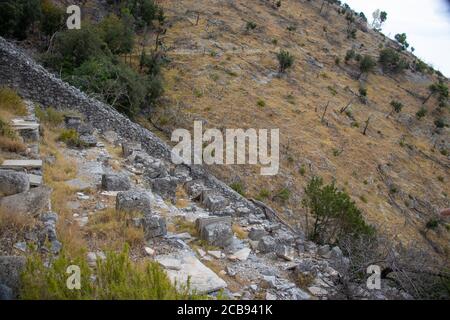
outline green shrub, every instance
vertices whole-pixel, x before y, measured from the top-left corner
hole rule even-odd
[[[395,39],[401,46],[402,50],[405,50],[409,47],[409,43],[407,41],[407,37],[405,33],[401,33],[403,34],[397,34],[395,35]]]
[[[44,109],[40,108],[42,107],[37,106],[35,109],[35,113],[37,118],[39,119],[41,123],[44,123],[49,125],[52,127],[56,127],[60,125],[64,120],[64,113],[59,111],[58,111],[52,107],[48,107]]]
[[[49,0],[41,0],[42,11],[42,15],[40,21],[40,28],[42,32],[48,36],[50,36],[61,29],[64,25],[65,19],[65,13],[62,9],[55,5]]]
[[[427,112],[427,109],[423,107],[422,106],[416,114],[416,116],[419,120],[420,119],[426,116]]]
[[[352,49],[351,49],[347,51],[345,57],[345,62],[347,63],[351,60],[355,58],[356,54],[354,50]]]
[[[440,220],[435,218],[431,218],[427,221],[426,226],[427,229],[431,229],[433,230],[437,229],[440,223]]]
[[[256,23],[252,21],[248,21],[246,24],[246,30],[248,31],[253,30],[257,27]]]
[[[66,143],[68,146],[73,147],[78,147],[76,148],[84,147],[85,145],[79,138],[78,132],[73,129],[64,129],[61,133],[58,138],[58,142],[59,141]]]
[[[244,185],[240,182],[235,182],[230,185],[230,186],[233,190],[240,194],[240,195],[245,196],[245,189]]]
[[[257,199],[261,200],[266,199],[270,197],[270,191],[266,189],[261,189],[257,197]]]
[[[16,133],[7,122],[0,118],[0,136],[5,137],[12,139],[16,139],[17,138],[17,134]]]
[[[333,244],[339,242],[340,237],[349,236],[374,235],[375,229],[365,223],[361,212],[345,191],[339,191],[335,186],[334,182],[329,185],[324,185],[322,178],[318,177],[313,177],[310,181],[305,189],[305,196],[302,202],[303,207],[308,210],[309,215],[313,218],[312,224],[307,223],[307,229],[308,237],[312,240],[319,243],[328,243]]]
[[[391,72],[398,73],[402,71],[409,66],[405,59],[401,58],[399,54],[395,50],[388,48],[380,51],[379,61],[385,71],[389,71]]]
[[[434,122],[435,126],[438,128],[443,128],[447,126],[447,124],[446,124],[444,119],[440,118],[438,120],[437,118]]]
[[[101,37],[105,43],[106,43],[113,54],[120,54],[131,53],[134,46],[134,34],[133,21],[131,17],[132,16],[124,15],[124,18],[120,18],[113,14],[106,16],[100,23],[99,26],[99,30],[101,34]]]
[[[277,58],[279,63],[279,69],[280,73],[284,73],[288,68],[292,67],[292,66],[294,62],[294,57],[288,51],[282,50],[277,54]]]
[[[367,73],[373,70],[373,69],[376,65],[376,63],[370,56],[366,55],[364,55],[360,61],[359,67],[360,69],[360,74],[358,78],[364,73]]]
[[[277,199],[279,199],[284,202],[289,200],[291,193],[289,189],[287,188],[282,188],[282,189],[278,191],[274,198]]]
[[[402,109],[403,108],[403,104],[401,102],[394,100],[392,100],[390,104],[392,107],[394,112],[399,113]]]
[[[0,87],[0,108],[1,110],[5,110],[14,114],[18,115],[22,115],[22,116],[27,114],[27,109],[25,104],[20,96],[13,90],[7,87]]]
[[[13,37],[22,40],[26,38],[28,32],[32,28],[33,24],[39,20],[41,13],[41,5],[40,0],[4,0],[0,2],[0,36],[7,37]]]
[[[260,107],[265,107],[266,105],[265,101],[261,99],[258,99],[257,102],[257,106]]]
[[[28,257],[25,269],[21,276],[21,283],[20,298],[27,300],[150,300],[198,299],[203,297],[189,292],[189,283],[182,285],[180,289],[174,287],[161,267],[156,262],[147,261],[139,265],[132,262],[129,257],[129,250],[126,246],[121,253],[107,252],[105,262],[98,258],[96,272],[92,271],[88,266],[86,260],[82,258],[71,258],[64,252],[51,261],[50,267],[46,266],[44,259],[35,253]],[[66,284],[67,278],[71,275],[66,273],[67,267],[74,264],[80,268],[81,286],[80,290],[69,290]]]

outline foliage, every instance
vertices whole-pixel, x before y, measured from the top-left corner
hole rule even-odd
[[[64,120],[64,113],[57,110],[51,107],[48,107],[44,109],[38,106],[35,109],[36,118],[37,117],[40,121],[40,122],[48,125],[54,128],[60,125]]]
[[[230,186],[233,190],[240,194],[240,195],[245,196],[245,188],[243,184],[239,182],[235,182],[230,185]]]
[[[73,258],[63,251],[57,258],[51,258],[48,268],[42,257],[35,253],[28,257],[25,269],[21,276],[21,285],[20,298],[30,300],[95,300],[99,299],[108,300],[123,300],[127,299],[138,300],[198,299],[203,297],[189,293],[189,284],[184,284],[179,288],[174,287],[163,270],[156,262],[148,261],[138,264],[133,263],[129,257],[129,250],[126,245],[120,253],[108,252],[104,261],[98,258],[96,272],[92,271],[84,258],[78,257]],[[80,268],[81,284],[80,290],[69,290],[66,285],[67,279],[70,275],[66,273],[66,268],[71,265],[75,265]]]
[[[363,73],[367,73],[373,70],[373,69],[376,65],[376,63],[370,56],[366,55],[364,55],[360,61],[359,67],[361,72],[360,76]]]
[[[67,144],[68,146],[73,147],[82,147],[85,145],[84,144],[79,138],[78,132],[73,129],[64,129],[58,138],[58,140],[63,142]]]
[[[405,33],[401,33],[403,34],[397,34],[395,35],[395,39],[401,46],[402,50],[405,50],[409,47],[409,43],[407,41],[407,37]]]
[[[42,15],[40,21],[40,28],[42,32],[46,35],[51,36],[56,32],[61,29],[64,24],[65,13],[62,9],[55,5],[49,0],[41,0]]]
[[[39,20],[41,13],[41,9],[40,0],[5,0],[0,2],[0,36],[7,37],[13,37],[21,40],[25,39],[28,31],[32,28],[33,24]]]
[[[308,235],[311,240],[321,243],[336,243],[341,238],[345,236],[374,235],[375,229],[365,223],[361,212],[345,191],[339,191],[336,187],[334,181],[329,185],[324,185],[322,178],[318,177],[313,177],[310,181],[305,189],[305,197],[302,202],[303,207],[308,210],[314,221],[310,226],[308,221],[307,229]]]
[[[294,63],[294,59],[293,55],[289,52],[284,50],[282,50],[277,54],[277,58],[279,63],[279,69],[280,73],[284,73],[288,68],[292,67],[293,63]]]
[[[248,21],[246,24],[246,29],[247,31],[254,30],[257,26],[257,24],[256,23],[252,21]]]
[[[399,54],[394,50],[389,48],[387,48],[380,51],[379,61],[385,71],[388,71],[396,73],[403,71],[404,69],[408,67],[408,64],[405,59],[401,58]]]
[[[18,115],[25,115],[27,114],[27,110],[25,104],[19,95],[13,90],[7,87],[0,87],[0,110],[4,110],[12,113]]]
[[[108,46],[110,50],[113,54],[118,54],[131,53],[134,45],[133,18],[128,14],[124,14],[122,18],[120,18],[113,14],[111,14],[102,20],[99,25],[99,30],[101,33],[101,37]]]
[[[427,112],[427,110],[423,107],[422,106],[416,114],[416,116],[419,120],[420,119],[426,116]]]
[[[401,102],[394,100],[392,100],[390,104],[392,107],[394,112],[395,111],[396,113],[400,113],[401,109],[402,111],[403,105]]]

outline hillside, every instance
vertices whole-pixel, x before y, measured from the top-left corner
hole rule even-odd
[[[232,299],[241,300],[392,299],[448,299],[449,292],[450,124],[448,97],[449,80],[382,33],[371,29],[359,14],[334,1],[196,0],[78,1],[83,13],[82,30],[65,30],[67,0],[21,2],[6,15],[21,14],[30,19],[27,24],[0,21],[0,299]],[[260,175],[260,165],[202,165],[174,162],[172,132],[183,128],[193,132],[194,121],[201,121],[204,129],[280,129],[280,167],[277,175]],[[80,289],[74,290],[66,282],[68,267],[78,266],[82,273]],[[380,272],[380,288],[370,288],[368,280],[374,265]],[[29,4],[42,11],[34,16],[26,9]]]
[[[193,120],[204,120],[206,128],[280,128],[281,169],[278,175],[269,177],[259,176],[259,168],[252,166],[215,166],[210,169],[229,184],[239,182],[244,186],[246,197],[257,197],[262,189],[268,189],[270,195],[266,200],[289,220],[301,223],[304,212],[300,205],[304,186],[312,175],[321,175],[329,181],[334,178],[340,186],[348,191],[363,211],[368,222],[377,226],[379,230],[403,242],[416,241],[428,246],[421,232],[427,222],[449,205],[449,128],[437,129],[433,121],[443,117],[448,124],[448,109],[439,110],[436,100],[430,99],[425,105],[428,111],[427,116],[419,120],[416,115],[428,93],[428,86],[438,80],[436,76],[407,70],[401,74],[386,74],[378,64],[374,71],[357,80],[359,72],[357,62],[344,63],[347,50],[353,49],[361,54],[367,54],[378,60],[380,47],[396,47],[395,43],[376,31],[358,29],[356,39],[347,39],[345,18],[332,6],[323,14],[319,14],[321,1],[284,1],[278,10],[267,1],[168,1],[163,3],[168,17],[168,28],[163,40],[165,52],[171,61],[165,72],[167,102],[160,108],[160,123],[170,123],[170,128],[181,126],[192,129]],[[277,76],[278,66],[276,55],[281,48],[287,50],[295,56],[294,66],[282,77]],[[426,233],[430,240],[448,248],[449,233]],[[286,204],[270,201],[284,187],[292,194]],[[405,106],[399,114],[392,114],[391,100],[399,100]],[[361,103],[357,96],[360,85],[367,89],[367,103]],[[246,30],[246,22],[255,22],[255,30]],[[370,117],[367,135],[362,134],[365,122]],[[414,57],[409,53],[403,53],[409,61],[414,61]],[[339,111],[352,101],[345,113]],[[322,116],[327,103],[328,109],[322,122]],[[197,26],[195,11],[200,13]]]

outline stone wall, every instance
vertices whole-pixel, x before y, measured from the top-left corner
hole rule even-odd
[[[152,156],[170,161],[170,147],[148,130],[133,122],[110,106],[88,96],[76,88],[68,84],[39,65],[22,50],[13,44],[0,37],[0,86],[7,86],[16,90],[23,97],[40,104],[44,107],[51,106],[57,109],[69,109],[74,110],[82,114],[87,122],[91,123],[99,132],[115,131],[122,141],[132,141],[141,143],[146,152]],[[234,207],[245,207],[251,210],[259,210],[255,205],[241,196],[222,182],[207,172],[203,166],[189,166],[193,179],[202,179],[206,185],[221,193],[225,197],[234,202]]]

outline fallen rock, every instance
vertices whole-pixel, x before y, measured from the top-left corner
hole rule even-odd
[[[50,198],[52,189],[46,186],[40,186],[42,187],[33,188],[25,192],[12,195],[6,197],[0,198],[0,209],[4,212],[8,212],[12,214],[27,214],[35,216],[41,213],[49,210],[50,202]]]
[[[259,241],[258,246],[258,250],[262,253],[267,253],[275,251],[276,243],[274,238],[270,236],[263,236]]]
[[[173,177],[168,176],[166,177],[153,179],[151,182],[152,190],[163,198],[166,199],[170,199],[174,204],[176,200],[176,192],[178,181],[179,180]]]
[[[119,174],[103,174],[102,177],[102,188],[107,191],[125,191],[130,189],[131,188],[131,184],[127,176],[126,176]]]
[[[120,211],[131,212],[139,212],[143,214],[152,214],[151,207],[151,198],[148,192],[135,190],[129,190],[127,191],[123,191],[118,193],[116,199],[116,210]]]
[[[263,237],[268,235],[268,234],[265,230],[261,229],[251,229],[248,235],[249,239],[250,239],[254,241],[258,241]]]
[[[97,142],[97,138],[93,135],[88,134],[84,134],[79,136],[79,140],[84,144],[82,145],[89,147],[93,147],[97,146],[98,140]]]
[[[19,172],[11,170],[0,170],[0,196],[8,196],[28,191],[30,188],[30,183],[29,178],[25,172]]]
[[[184,188],[191,199],[195,200],[201,197],[202,194],[207,188],[203,183],[201,180],[192,180],[190,181],[189,181],[184,184]]]
[[[320,256],[324,258],[329,259],[331,256],[331,250],[329,245],[323,245],[319,247],[317,251]]]
[[[20,283],[20,276],[25,267],[26,262],[26,258],[22,256],[0,256],[0,283],[4,286],[8,287],[12,292],[12,296],[14,300],[19,293]]]
[[[279,257],[288,261],[293,261],[295,256],[295,253],[294,248],[281,244],[280,244],[276,246],[276,255]]]
[[[240,261],[246,261],[248,258],[251,252],[251,249],[249,248],[244,248],[234,253],[228,257],[230,260],[235,261],[239,260]]]
[[[143,225],[145,239],[148,240],[152,238],[163,236],[167,234],[166,219],[158,215],[152,215],[146,214],[142,219],[142,227]]]
[[[207,294],[227,287],[226,282],[203,264],[191,253],[181,253],[177,254],[156,257],[155,260],[159,262],[162,266],[166,268],[167,275],[173,284],[179,287],[185,286],[189,280],[191,290],[196,292],[199,294]]]
[[[202,194],[202,202],[205,207],[211,212],[213,213],[217,213],[224,209],[228,206],[229,203],[227,199],[221,195],[215,193],[211,191],[204,191]]]
[[[122,145],[122,152],[124,157],[126,158],[130,156],[133,152],[138,151],[142,151],[142,148],[140,144],[139,143],[135,143],[125,142]]]
[[[231,217],[209,217],[205,218],[200,218],[196,220],[197,231],[199,229],[200,237],[201,239],[206,241],[210,245],[221,247],[225,247],[231,244],[233,236],[233,233],[231,225]]]

